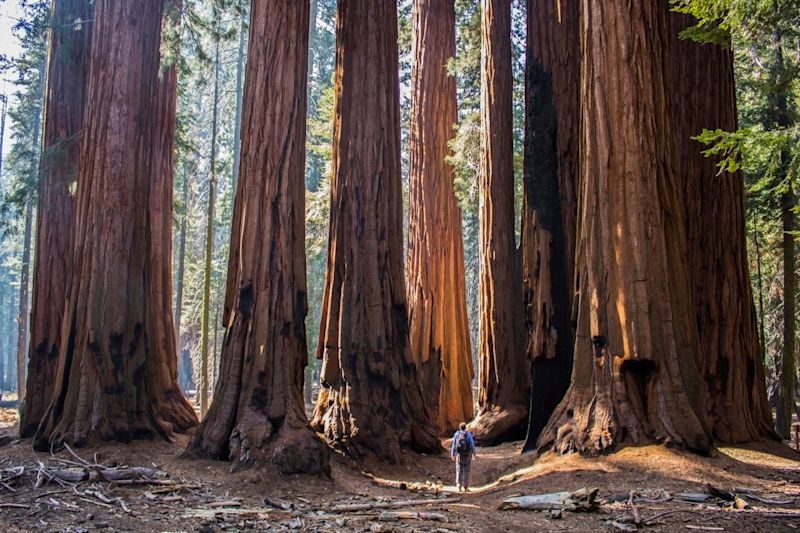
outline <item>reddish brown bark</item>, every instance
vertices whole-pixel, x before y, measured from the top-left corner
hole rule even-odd
[[[525,449],[534,449],[539,435],[569,386],[574,345],[574,336],[571,309],[574,290],[573,269],[577,202],[576,195],[580,115],[579,94],[580,60],[579,31],[579,4],[573,1],[557,4],[551,0],[528,0],[528,39],[526,81],[526,131],[524,177],[524,198],[522,222],[522,276],[527,334],[527,353],[531,363],[530,414]]]
[[[196,423],[194,412],[177,388],[173,325],[167,292],[169,288],[171,172],[165,169],[164,145],[173,120],[165,111],[174,108],[174,82],[159,82],[159,53],[163,0],[100,0],[95,2],[89,79],[81,142],[72,262],[59,359],[52,401],[34,440],[39,449],[65,441],[79,445],[93,439],[125,441],[157,435],[168,439],[173,431],[183,431]]]
[[[529,398],[529,366],[522,343],[524,335],[522,316],[521,286],[515,240],[512,108],[511,34],[511,6],[509,0],[482,0],[482,147],[480,205],[480,258],[481,264],[480,283],[481,305],[480,332],[479,413],[470,426],[478,443],[489,444],[523,437],[527,423]]]
[[[707,410],[714,437],[721,442],[744,442],[772,434],[772,417],[767,402],[762,354],[747,262],[743,181],[740,173],[718,173],[715,159],[702,156],[703,145],[691,138],[705,129],[737,130],[735,84],[733,74],[733,56],[731,50],[715,45],[704,45],[678,37],[679,32],[697,22],[690,16],[672,13],[670,17],[671,61],[673,85],[672,112],[676,125],[676,141],[679,153],[677,169],[683,183],[686,214],[688,249],[688,269],[691,274],[695,318],[704,357],[704,373],[708,397]]]
[[[703,453],[709,451],[712,443],[703,408],[703,385],[699,367],[702,362],[693,314],[685,261],[686,253],[681,184],[675,173],[677,154],[670,115],[668,37],[666,13],[660,0],[623,3],[612,0],[583,0],[581,98],[582,120],[577,259],[580,293],[573,373],[570,389],[540,436],[540,447],[554,446],[558,452],[598,453],[623,446],[657,442],[673,444]]]
[[[448,143],[455,136],[453,127],[457,120],[455,79],[447,73],[447,61],[455,55],[455,10],[453,0],[417,0],[414,5],[413,22],[415,42],[415,59],[412,76],[412,100],[410,142],[409,242],[406,278],[408,295],[411,354],[417,365],[431,422],[440,433],[450,432],[473,417],[473,402],[471,384],[473,373],[467,313],[461,214],[453,187],[454,170],[445,160],[451,153]]]
[[[83,23],[78,29],[72,24],[78,19],[83,21],[92,20],[92,6],[90,0],[56,0],[53,5],[45,108],[44,147],[41,170],[33,286],[27,388],[28,394],[20,414],[20,433],[24,438],[33,436],[49,404],[61,345],[60,332],[64,311],[71,250],[71,236],[74,213],[74,197],[71,190],[77,180],[80,140],[88,74],[91,31],[91,22]]]
[[[317,355],[322,359],[321,388],[312,425],[324,433],[329,442],[355,456],[371,453],[394,463],[400,459],[400,446],[407,445],[424,452],[440,449],[434,428],[429,425],[415,365],[409,349],[403,266],[399,88],[397,37],[397,6],[394,0],[338,0],[333,171],[331,190],[331,210],[328,264]]]
[[[236,467],[270,461],[286,474],[329,471],[327,447],[310,431],[304,410],[303,381],[307,350],[304,320],[307,314],[304,227],[304,188],[309,1],[281,0],[270,3],[253,2],[243,112],[241,159],[233,229],[232,255],[238,258],[228,276],[226,295],[229,319],[222,349],[220,377],[210,409],[188,449],[198,455],[225,459],[232,458]]]

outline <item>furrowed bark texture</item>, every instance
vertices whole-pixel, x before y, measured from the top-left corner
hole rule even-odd
[[[703,367],[708,396],[707,413],[715,439],[728,443],[744,442],[772,435],[772,416],[767,401],[763,360],[747,262],[743,181],[740,173],[718,173],[715,159],[702,156],[703,145],[691,138],[705,129],[737,130],[736,102],[732,51],[719,46],[704,45],[678,37],[679,32],[697,23],[691,16],[670,13],[671,63],[673,84],[672,113],[676,123],[677,173],[683,183],[686,213],[688,252],[688,269],[691,275],[695,319],[705,360]]]
[[[675,174],[676,155],[670,112],[667,14],[660,0],[624,3],[613,0],[583,0],[581,100],[582,111],[580,200],[576,267],[581,291],[571,387],[540,437],[540,447],[553,447],[559,452],[577,451],[592,454],[630,445],[658,442],[680,446],[707,454],[712,444],[703,409],[703,384],[699,368],[702,363],[686,269],[686,244],[681,186]]]
[[[408,296],[411,354],[418,368],[430,421],[440,434],[450,432],[473,417],[473,402],[471,384],[473,372],[467,313],[461,214],[453,187],[454,170],[444,159],[452,153],[447,143],[452,139],[457,118],[455,78],[447,74],[447,61],[455,55],[455,10],[453,0],[417,0],[414,6],[413,22],[415,42],[415,60],[413,70],[410,145],[410,177],[408,262],[406,275]]]
[[[312,425],[324,433],[329,442],[356,456],[373,453],[383,460],[398,462],[401,446],[407,445],[419,451],[434,451],[440,448],[435,429],[429,424],[416,368],[409,349],[403,266],[399,88],[397,38],[397,5],[393,0],[342,0],[338,1],[333,172],[331,188],[331,211],[328,265],[317,354],[323,361],[321,388]]]
[[[511,36],[511,6],[508,0],[482,0],[482,66],[481,77],[482,148],[480,202],[480,295],[481,301],[478,417],[469,425],[477,441],[483,444],[492,444],[524,437],[528,418],[529,392],[529,366],[523,345],[524,329],[522,314],[521,286],[515,240],[512,108]]]
[[[528,432],[524,450],[534,450],[539,435],[569,387],[574,345],[574,333],[571,310],[574,290],[573,268],[577,202],[576,195],[580,116],[579,94],[580,74],[579,5],[575,1],[557,4],[551,0],[528,0],[528,39],[526,81],[526,127],[522,229],[522,272],[528,356],[531,366],[531,388]]]
[[[27,396],[20,414],[20,433],[23,438],[33,436],[49,404],[61,345],[60,335],[65,303],[71,255],[71,239],[75,201],[71,189],[78,177],[78,163],[80,152],[80,140],[88,74],[91,33],[91,22],[83,23],[79,29],[72,25],[77,18],[84,21],[92,19],[92,6],[90,0],[56,0],[53,5],[44,124],[44,149],[41,171],[34,271],[27,385]]]
[[[53,398],[34,442],[39,449],[64,442],[80,445],[91,439],[128,441],[134,438],[158,436],[169,438],[173,431],[183,431],[196,424],[196,416],[177,386],[174,334],[169,301],[171,178],[163,144],[173,136],[164,130],[174,125],[174,81],[159,80],[159,49],[163,4],[162,0],[100,0],[95,2],[90,69],[80,156],[72,264]]]
[[[221,354],[220,376],[209,411],[197,431],[188,451],[198,455],[233,460],[236,467],[272,461],[284,474],[329,472],[328,449],[309,427],[304,409],[303,377],[308,355],[304,322],[307,313],[304,226],[304,188],[309,1],[281,0],[272,3],[254,2],[252,8],[244,104],[241,158],[232,246],[238,259],[227,279],[226,298],[232,304]]]

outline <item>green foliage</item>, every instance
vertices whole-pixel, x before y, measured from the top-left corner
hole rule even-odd
[[[50,27],[49,3],[40,1],[22,1],[21,5],[24,16],[12,29],[22,49],[22,54],[10,60],[6,59],[0,66],[0,71],[13,73],[16,77],[13,82],[15,89],[9,106],[6,127],[10,128],[12,144],[3,164],[2,201],[0,205],[0,226],[3,232],[15,232],[19,230],[24,208],[27,203],[35,201],[38,186],[41,149],[41,126],[46,75],[47,37]]]

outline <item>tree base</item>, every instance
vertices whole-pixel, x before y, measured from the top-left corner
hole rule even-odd
[[[311,427],[323,435],[329,445],[341,451],[351,458],[357,460],[371,455],[391,464],[399,464],[401,460],[401,448],[406,447],[418,453],[435,454],[442,452],[442,448],[434,427],[430,425],[424,425],[415,420],[405,420],[405,424],[399,424],[397,420],[392,423],[384,423],[380,431],[374,425],[383,420],[375,413],[371,412],[363,427],[357,426],[359,418],[346,409],[350,404],[343,395],[330,388],[323,388],[320,392]]]
[[[477,444],[485,446],[493,446],[505,442],[524,439],[528,420],[528,409],[522,406],[511,406],[504,408],[495,405],[489,409],[481,412],[467,427],[472,433]]]
[[[284,475],[313,474],[330,476],[330,452],[328,448],[317,435],[307,428],[282,431],[275,440],[257,447],[254,442],[242,437],[238,431],[234,431],[230,439],[231,458],[233,459],[233,471],[264,464],[271,464]]]
[[[571,390],[554,412],[548,425],[542,432],[538,442],[539,453],[551,450],[559,454],[564,454],[576,452],[584,455],[595,456],[615,451],[623,447],[656,444],[683,448],[701,455],[708,455],[713,448],[713,441],[699,422],[687,415],[682,418],[676,413],[661,413],[661,418],[648,418],[635,415],[636,410],[627,400],[613,399],[610,395],[599,392],[586,401],[586,397]]]

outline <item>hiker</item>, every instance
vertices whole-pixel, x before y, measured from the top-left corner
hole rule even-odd
[[[465,493],[469,490],[470,471],[471,461],[476,458],[476,450],[473,436],[471,432],[467,431],[465,423],[461,423],[459,429],[454,435],[451,450],[451,458],[456,464],[456,485],[459,491],[463,489]]]

